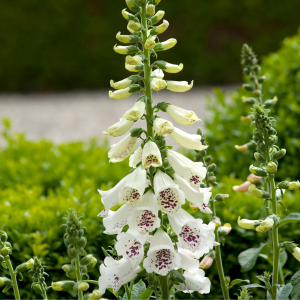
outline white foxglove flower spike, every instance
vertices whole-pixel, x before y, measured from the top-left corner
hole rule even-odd
[[[123,116],[123,118],[127,119],[129,121],[136,121],[140,119],[143,115],[144,114],[146,105],[144,101],[137,101],[132,108],[127,111]]]
[[[137,168],[128,176],[126,181],[123,187],[120,191],[118,195],[120,203],[124,203],[128,205],[134,205],[138,203],[141,199],[144,193],[146,186],[147,179],[146,170],[140,166]]]
[[[139,91],[141,88],[140,86],[136,84],[133,84],[128,87],[127,88],[118,90],[113,92],[111,91],[109,91],[109,97],[116,100],[120,100],[124,99],[128,97],[132,94]]]
[[[137,65],[141,63],[142,61],[142,57],[138,55],[132,56],[128,55],[127,57],[126,55],[125,64],[126,65]]]
[[[151,232],[160,227],[160,219],[158,216],[158,206],[157,199],[150,189],[142,196],[142,201],[137,204],[133,213],[128,219],[128,224],[130,229],[135,230],[144,235]]]
[[[201,136],[196,134],[189,134],[183,131],[178,128],[174,127],[175,128],[174,130],[170,135],[176,143],[183,147],[187,148],[188,149],[197,150],[199,151],[204,150],[209,147],[207,146],[202,145],[201,140]]]
[[[155,64],[158,68],[163,70],[164,71],[168,73],[176,73],[180,72],[183,68],[183,64],[177,65],[168,63],[164,61],[156,61]]]
[[[121,118],[120,121],[113,125],[108,128],[106,132],[102,132],[106,134],[106,135],[110,135],[114,137],[122,136],[123,135],[130,129],[134,122],[132,121],[128,121],[127,119],[123,118]]]
[[[160,151],[157,145],[153,141],[149,140],[144,146],[142,154],[142,162],[143,168],[147,169],[151,167],[151,166],[156,167],[158,167],[162,165],[162,159]]]
[[[176,45],[177,41],[177,40],[173,38],[171,39],[170,39],[166,41],[161,43],[157,43],[154,48],[155,52],[162,51],[168,50],[172,48]]]
[[[189,85],[187,81],[167,81],[167,89],[174,92],[185,92],[189,90],[193,87],[193,80]]]
[[[130,133],[129,135],[128,135],[116,144],[112,145],[109,152],[108,151],[108,156],[110,160],[110,162],[114,163],[122,161],[128,157],[134,150],[136,144],[137,138],[138,137],[132,137]]]
[[[110,82],[111,87],[112,87],[116,89],[124,89],[128,87],[132,84],[136,83],[141,77],[138,75],[133,75],[118,82],[114,82],[112,79]]]
[[[129,161],[129,166],[135,168],[138,163],[142,162],[142,156],[143,150],[140,145],[140,147],[130,156]]]
[[[166,85],[166,81],[158,78],[153,78],[150,83],[151,88],[155,91],[159,91],[165,88],[167,84]]]
[[[154,188],[160,210],[168,215],[172,215],[176,213],[180,209],[181,205],[185,203],[185,197],[183,192],[179,188],[167,174],[158,169],[154,177]]]
[[[176,106],[172,105],[168,105],[166,109],[166,111],[174,120],[180,124],[185,125],[190,125],[200,120],[194,112],[192,111],[185,110]]]
[[[179,267],[180,263],[180,257],[178,253],[174,249],[173,243],[167,233],[165,233],[160,227],[154,235],[150,243],[150,246],[146,257],[143,264],[148,274],[154,272],[162,276],[166,276],[170,271]]]
[[[164,135],[169,134],[174,131],[174,127],[172,123],[164,119],[160,118],[155,118],[155,120],[153,122],[153,126],[156,133],[156,134],[160,135]]]

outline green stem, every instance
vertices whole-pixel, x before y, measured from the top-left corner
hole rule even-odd
[[[127,294],[127,298],[130,300],[131,298],[131,294],[128,287],[128,284],[123,285],[125,286],[126,294]]]
[[[11,278],[13,282],[13,288],[16,300],[20,300],[21,299],[20,296],[17,281],[16,274],[13,269],[10,259],[8,255],[7,254],[4,258],[7,266],[8,266]]]
[[[170,298],[170,293],[168,283],[168,274],[167,276],[163,276],[159,277],[160,284],[161,288],[161,300],[169,300]]]
[[[43,299],[48,300],[46,290],[43,283],[42,282],[38,282],[40,283],[40,285],[42,292]]]
[[[77,255],[76,262],[76,274],[77,282],[81,281],[82,279],[82,278],[80,270],[79,255]],[[83,300],[83,291],[78,291],[78,298],[79,300]]]

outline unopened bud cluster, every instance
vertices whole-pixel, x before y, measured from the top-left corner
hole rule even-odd
[[[28,272],[33,273],[31,280],[32,280],[32,287],[34,291],[38,294],[43,295],[44,298],[46,293],[47,287],[47,285],[45,281],[44,275],[46,275],[44,267],[42,264],[42,259],[38,258],[39,257],[34,257],[32,269]]]

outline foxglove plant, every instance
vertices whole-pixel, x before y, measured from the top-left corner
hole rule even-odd
[[[298,249],[296,244],[286,241],[280,243],[278,234],[279,226],[295,221],[295,214],[291,219],[288,215],[285,220],[281,221],[278,215],[278,206],[281,205],[285,209],[287,208],[282,200],[284,195],[285,190],[295,190],[299,188],[299,181],[293,182],[282,181],[276,184],[275,179],[275,175],[279,165],[278,161],[286,154],[286,150],[276,145],[277,141],[277,132],[274,127],[275,119],[270,116],[270,108],[276,104],[279,99],[275,98],[263,101],[262,84],[266,80],[266,76],[260,76],[260,68],[256,56],[252,50],[248,45],[244,45],[242,49],[242,58],[243,72],[249,78],[249,82],[243,85],[244,89],[252,93],[251,97],[242,99],[244,102],[252,105],[252,112],[250,116],[254,128],[253,133],[253,140],[242,146],[235,146],[238,151],[256,150],[254,157],[259,166],[250,165],[249,170],[252,174],[242,186],[233,188],[237,191],[243,192],[247,191],[254,196],[262,199],[266,210],[266,216],[265,220],[256,220],[238,219],[238,225],[245,229],[252,229],[261,233],[270,232],[269,238],[272,246],[271,257],[272,255],[272,275],[267,272],[257,278],[263,282],[266,286],[256,285],[267,289],[270,299],[287,299],[292,290],[291,285],[284,285],[284,279],[279,262],[279,254],[285,249],[292,253],[295,258],[299,261]],[[246,250],[239,255],[239,260],[245,272],[250,269],[244,268],[250,258]],[[263,179],[262,189],[258,184]],[[263,247],[262,245],[257,251],[257,255]],[[269,282],[272,276],[272,283]],[[254,287],[250,285],[249,288]]]
[[[151,92],[167,89],[173,92],[186,92],[192,88],[194,82],[178,81],[171,81],[164,79],[164,73],[179,73],[183,68],[183,64],[177,65],[154,59],[159,51],[171,49],[177,42],[174,38],[160,43],[158,36],[169,27],[169,23],[164,19],[160,25],[155,25],[161,21],[165,13],[161,10],[155,13],[156,7],[160,0],[126,0],[127,7],[134,13],[123,10],[122,14],[128,23],[129,35],[116,34],[120,42],[134,45],[113,47],[117,53],[127,55],[125,59],[125,67],[128,71],[138,73],[117,82],[111,81],[111,86],[117,90],[109,92],[109,97],[115,100],[122,100],[138,92],[136,103],[122,117],[119,122],[109,127],[105,133],[113,136],[121,136],[130,131],[121,141],[111,147],[108,156],[112,163],[119,162],[130,156],[129,165],[133,168],[130,173],[109,191],[99,190],[105,208],[99,215],[103,220],[106,234],[118,234],[114,255],[107,256],[100,268],[99,289],[102,294],[109,288],[116,294],[123,284],[130,300],[132,283],[129,289],[127,283],[144,273],[149,284],[149,291],[157,293],[158,281],[160,285],[159,292],[161,299],[169,299],[171,290],[177,289],[186,292],[197,291],[204,294],[210,292],[210,281],[199,267],[199,258],[209,252],[214,247],[215,233],[215,223],[211,222],[207,225],[200,219],[195,219],[181,208],[186,199],[196,204],[203,213],[211,213],[208,204],[211,195],[210,188],[200,188],[201,181],[205,179],[207,171],[202,162],[192,162],[166,145],[166,135],[170,135],[177,144],[186,148],[201,151],[208,147],[201,143],[202,136],[198,134],[189,134],[177,128],[170,122],[157,115],[159,111],[166,112],[179,124],[190,125],[199,120],[195,113],[164,102],[153,104]],[[134,122],[140,119],[146,120],[146,130],[139,128],[132,128]],[[130,228],[126,232],[122,230],[126,225]],[[117,211],[112,208],[117,205],[121,205]]]

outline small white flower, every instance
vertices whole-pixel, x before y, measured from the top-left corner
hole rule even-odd
[[[151,76],[153,76],[159,79],[163,79],[164,77],[164,73],[161,69],[157,69],[151,72]]]
[[[134,122],[132,121],[128,121],[127,119],[123,118],[121,118],[120,121],[113,125],[108,128],[106,132],[104,132],[105,134],[110,135],[114,137],[122,136],[123,135],[130,129]]]
[[[262,221],[260,225],[257,228],[256,226],[256,231],[259,232],[264,233],[271,229],[273,227],[274,223],[274,219],[269,217],[266,218],[266,219]]]
[[[158,167],[162,165],[162,159],[160,151],[157,145],[153,141],[149,140],[144,146],[142,154],[142,164],[145,169],[146,169],[152,166],[154,167]]]
[[[121,54],[128,54],[132,53],[137,52],[138,49],[134,46],[130,45],[131,46],[119,46],[115,45],[114,48],[113,48],[116,53]]]
[[[172,48],[176,45],[177,41],[176,39],[172,38],[170,39],[168,39],[168,40],[161,43],[157,43],[154,49],[156,50],[154,51],[163,51],[168,50]]]
[[[292,255],[300,262],[300,248],[299,247],[295,247],[294,249],[293,247],[293,251]]]
[[[130,20],[128,24],[128,28],[134,31],[136,31],[140,30],[141,26],[141,24],[137,22],[135,22],[132,20]]]
[[[174,249],[173,243],[167,233],[165,233],[160,227],[156,232],[151,240],[149,249],[146,257],[143,264],[148,274],[154,272],[162,276],[166,276],[170,271],[179,267],[180,261],[180,257],[178,253]]]
[[[154,177],[154,188],[158,203],[161,211],[168,214],[168,215],[172,215],[176,213],[180,209],[181,205],[185,203],[185,197],[183,192],[179,188],[167,174],[158,169]]]
[[[133,72],[139,72],[143,70],[144,67],[145,66],[141,63],[137,65],[125,64],[125,67],[128,71]]]
[[[172,123],[164,119],[160,118],[155,118],[154,122],[153,120],[153,125],[155,132],[159,135],[164,135],[169,134],[174,131],[174,127]]]
[[[167,89],[174,92],[185,92],[189,90],[193,87],[193,80],[189,85],[187,81],[167,81]]]
[[[248,229],[255,229],[255,226],[253,226],[259,222],[259,220],[252,220],[244,219],[240,219],[240,216],[238,219],[238,224],[241,228]]]
[[[113,92],[111,91],[109,91],[109,97],[116,100],[120,100],[124,99],[128,97],[132,94],[140,90],[140,87],[137,85],[133,84],[126,88],[117,90]]]
[[[196,150],[200,151],[205,149],[209,146],[206,146],[202,145],[201,140],[201,136],[196,134],[189,134],[175,127],[173,128],[175,128],[173,132],[171,133],[170,134],[174,141],[181,146],[186,148],[189,149]]]
[[[129,121],[136,121],[140,119],[143,115],[145,110],[145,102],[141,101],[137,101],[132,108],[127,111],[123,116],[123,118],[127,119]]]
[[[202,162],[194,162],[189,159],[183,155],[177,152],[172,150],[168,150],[167,153],[167,157],[170,164],[176,173],[177,174],[188,182],[193,188],[198,189],[200,188],[200,184],[206,176],[207,171]]]
[[[177,122],[180,124],[185,125],[190,125],[198,121],[199,121],[199,119],[196,114],[192,111],[188,111],[173,105],[168,105],[167,109],[166,107],[166,112]]]
[[[157,35],[162,33],[166,31],[169,26],[169,22],[166,20],[165,20],[158,26],[153,28],[150,33],[152,35]]]
[[[164,61],[156,61],[155,64],[157,67],[163,70],[168,73],[176,73],[180,72],[183,68],[183,64],[175,65],[177,64],[171,64]]]
[[[155,91],[158,91],[163,89],[167,86],[166,81],[158,78],[153,78],[150,83],[151,88]]]
[[[121,32],[118,32],[116,36],[116,37],[120,42],[125,43],[134,43],[137,39],[138,41],[138,37],[137,37],[130,35],[121,35]]]
[[[130,229],[135,230],[144,235],[151,232],[160,227],[160,220],[158,216],[158,205],[157,200],[154,194],[150,190],[142,196],[142,201],[138,203],[133,214],[128,218],[128,224]]]
[[[153,25],[157,23],[164,17],[165,13],[164,11],[160,10],[151,18],[151,24]]]
[[[133,56],[133,57],[129,55],[127,57],[126,55],[125,64],[126,65],[137,65],[141,63],[142,61],[142,57],[138,55]]]
[[[143,149],[140,147],[130,156],[129,161],[129,166],[135,168],[138,163],[142,161],[142,157]]]
[[[108,154],[109,159],[110,157],[110,162],[114,163],[122,161],[130,155],[133,151],[134,150],[137,139],[137,137],[132,137],[130,134],[128,135],[116,144],[112,145]]]
[[[141,268],[132,264],[132,263],[124,258],[118,261],[113,259],[112,257],[106,257],[103,264],[101,264],[100,269],[101,276],[99,278],[99,289],[102,295],[107,288],[112,288],[114,293],[117,293],[122,286],[126,283],[134,279],[141,270]]]
[[[155,41],[156,37],[157,36],[152,36],[148,38],[147,39],[144,45],[145,49],[150,50],[151,50],[155,47],[156,43]]]
[[[128,176],[126,181],[123,187],[120,191],[118,195],[120,203],[124,203],[128,205],[134,205],[138,203],[141,199],[143,194],[146,187],[146,183],[147,179],[146,174],[146,170],[140,166],[137,168]]]
[[[123,89],[128,87],[132,84],[132,80],[130,78],[126,78],[118,82],[114,82],[112,79],[110,82],[111,87],[112,87],[116,89]]]

